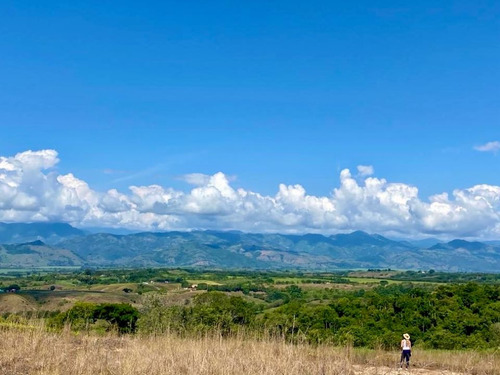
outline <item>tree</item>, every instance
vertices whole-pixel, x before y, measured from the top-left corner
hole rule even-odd
[[[131,333],[136,331],[136,324],[139,317],[139,313],[138,310],[129,304],[121,303],[122,304],[110,303],[104,303],[96,306],[94,314],[95,319],[103,319],[117,327],[120,333]]]
[[[303,292],[301,288],[296,285],[293,284],[289,286],[284,290],[290,295],[291,300],[292,299],[299,299],[303,298]]]
[[[196,296],[193,301],[194,305],[189,311],[189,326],[196,331],[202,332],[216,329],[222,334],[228,334],[240,326],[246,325],[250,325],[254,318],[257,310],[254,304],[246,301],[240,297],[230,297],[223,293],[219,292],[209,292]]]
[[[186,323],[186,308],[179,306],[167,306],[159,294],[149,294],[145,299],[143,307],[141,311],[140,317],[137,322],[139,332],[154,335],[165,333],[171,330],[180,333],[184,332]]]
[[[88,330],[91,324],[95,323],[95,311],[96,305],[91,303],[83,302],[77,302],[71,309],[66,312],[63,316],[62,322],[71,324],[71,328],[75,330]]]

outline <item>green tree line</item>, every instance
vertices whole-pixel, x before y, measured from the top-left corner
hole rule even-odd
[[[159,298],[152,298],[146,303],[138,322],[138,329],[149,334],[171,331],[183,334],[194,334],[215,330],[223,334],[230,334],[242,329],[262,334],[274,334],[293,340],[301,340],[313,343],[344,344],[348,341],[355,346],[393,348],[398,346],[402,332],[409,332],[415,344],[422,347],[442,349],[457,349],[498,347],[500,343],[500,286],[469,283],[462,285],[445,285],[433,289],[412,286],[392,285],[378,287],[371,291],[344,292],[325,303],[308,302],[305,294],[299,286],[292,285],[277,294],[283,303],[277,307],[265,309],[262,304],[251,303],[238,296],[230,296],[220,292],[208,292],[197,296],[189,306],[164,306]]]
[[[267,288],[262,297],[268,303],[253,303],[245,297],[219,291],[207,291],[197,295],[186,305],[167,305],[163,296],[150,293],[144,296],[145,302],[140,311],[128,304],[102,304],[78,303],[68,311],[50,318],[51,326],[61,328],[65,323],[78,330],[89,329],[106,330],[115,329],[122,333],[163,334],[167,332],[174,332],[180,335],[198,335],[213,332],[223,335],[233,335],[243,330],[258,335],[274,335],[293,341],[339,345],[350,343],[359,347],[382,347],[388,349],[397,347],[402,333],[407,331],[412,337],[413,343],[419,347],[442,349],[468,349],[495,348],[500,346],[500,286],[474,283],[461,284],[450,284],[434,287],[394,284],[380,286],[368,291],[332,291],[322,299],[318,299],[318,294],[324,292],[305,291],[295,284],[282,289]]]

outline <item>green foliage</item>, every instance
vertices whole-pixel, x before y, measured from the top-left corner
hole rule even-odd
[[[139,321],[140,331],[147,333],[160,333],[170,330],[183,334],[200,334],[214,330],[224,335],[234,333],[242,327],[257,332],[265,332],[282,336],[292,341],[306,341],[312,343],[351,344],[364,347],[397,349],[403,332],[408,332],[417,346],[440,349],[490,348],[500,343],[500,313],[499,286],[469,283],[434,287],[397,284],[380,286],[368,291],[342,292],[336,291],[327,296],[327,303],[312,303],[311,299],[317,295],[318,291],[305,291],[296,285],[290,285],[283,291],[267,288],[267,299],[282,302],[278,307],[262,309],[240,297],[232,296],[219,292],[209,292],[197,295],[189,306],[167,306],[157,299],[150,300]]]
[[[110,323],[111,325],[116,326],[121,333],[128,333],[135,332],[136,328],[136,323],[139,317],[139,313],[137,309],[128,304],[121,303],[123,304],[103,303],[105,304],[98,304],[95,309],[94,314],[95,319],[101,319]]]
[[[181,334],[185,333],[198,334],[206,333],[212,331],[217,332],[223,335],[227,335],[235,332],[242,327],[250,327],[253,323],[258,310],[255,304],[247,302],[243,298],[235,296],[229,296],[220,292],[208,292],[195,297],[191,306],[168,306],[164,304],[159,296],[153,296],[147,301],[138,323],[140,332],[151,334],[156,334],[170,331],[174,331]]]
[[[296,285],[289,285],[285,290],[289,295],[292,300],[296,299],[300,299],[303,298],[303,292],[301,288]]]
[[[175,331],[178,333],[184,333],[185,329],[184,313],[184,309],[178,306],[168,306],[160,294],[152,294],[147,296],[144,302],[144,306],[141,312],[140,317],[137,323],[138,331],[145,334],[152,334],[156,335],[165,333],[171,331]]]
[[[474,284],[440,286],[435,291],[409,285],[387,285],[362,294],[349,292],[335,299],[327,305],[313,305],[294,299],[276,309],[265,312],[259,319],[261,325],[272,328],[280,334],[304,338],[311,342],[331,342],[340,344],[348,340],[357,346],[397,348],[402,332],[409,332],[414,342],[422,346],[445,349],[486,348],[499,337],[500,307],[498,300],[499,287]]]
[[[95,325],[99,320],[107,322],[109,329],[113,328],[117,329],[120,333],[132,333],[136,331],[136,323],[139,317],[139,313],[137,309],[128,304],[117,304],[111,303],[95,304],[84,302],[77,302],[71,309],[66,312],[62,313],[50,318],[48,321],[49,326],[56,328],[62,328],[65,324],[69,324],[73,330],[78,331],[95,329]],[[102,328],[102,324],[98,325]]]
[[[397,273],[389,278],[395,280],[420,281],[440,282],[451,283],[464,283],[468,282],[489,283],[498,283],[500,280],[500,274],[463,272],[458,273],[444,272],[439,272],[431,268],[428,272],[418,271],[409,271]]]
[[[102,269],[61,273],[37,273],[18,279],[4,277],[4,286],[16,282],[24,291],[34,285],[69,285],[108,284],[123,283],[117,290],[122,290],[134,282],[134,287],[129,292],[133,300],[135,293],[142,294],[145,301],[140,313],[108,304],[98,305],[79,303],[67,312],[46,318],[54,328],[70,323],[73,329],[103,331],[115,329],[121,332],[143,332],[149,334],[159,334],[170,331],[185,335],[197,335],[213,331],[229,335],[242,329],[264,334],[273,333],[292,341],[341,344],[351,343],[355,346],[397,348],[402,332],[409,332],[416,346],[442,349],[497,348],[500,344],[500,294],[499,275],[471,274],[445,274],[438,272],[392,272],[376,280],[372,269],[369,282],[362,286],[363,272],[356,272],[357,282],[339,287],[333,284],[348,282],[349,273],[345,271],[334,273],[279,271],[221,271],[198,269],[159,269],[119,270]],[[167,287],[188,298],[183,306],[172,306],[173,300],[163,294]],[[198,284],[198,293],[180,290],[181,285]],[[457,283],[437,283],[438,279]],[[56,296],[59,291],[55,290],[51,296]]]
[[[495,323],[491,324],[490,329],[490,341],[493,347],[500,347],[500,322]]]

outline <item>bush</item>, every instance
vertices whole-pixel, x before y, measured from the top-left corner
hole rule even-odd
[[[99,330],[102,330],[103,324],[95,325],[98,320],[106,321],[109,325],[109,329],[116,328],[121,333],[132,333],[136,331],[136,325],[139,315],[139,311],[129,304],[116,304],[112,303],[96,304],[81,302],[77,302],[71,309],[64,313],[61,313],[49,319],[48,326],[55,328],[61,328],[66,324],[70,324],[71,328],[76,331],[87,330],[93,330],[99,326]]]

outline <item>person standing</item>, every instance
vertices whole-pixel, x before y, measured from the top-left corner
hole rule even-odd
[[[406,334],[403,334],[403,339],[400,344],[402,352],[401,353],[400,366],[401,370],[403,367],[403,363],[406,362],[406,369],[410,368],[409,367],[409,363],[411,355],[411,345],[410,336],[408,333],[404,333]]]

